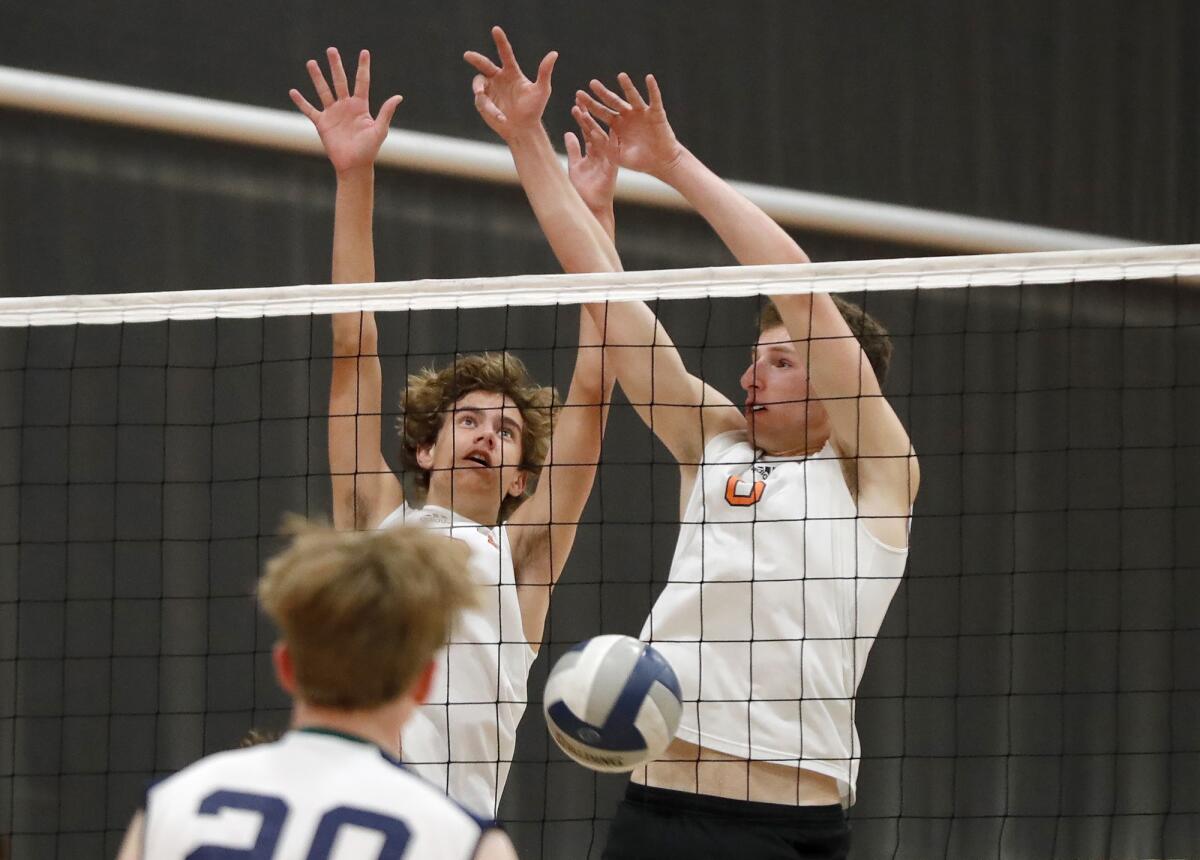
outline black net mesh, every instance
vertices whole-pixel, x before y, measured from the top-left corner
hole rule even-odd
[[[923,470],[907,574],[878,637],[857,699],[863,759],[856,804],[850,811],[855,857],[1171,857],[1200,855],[1200,669],[1200,597],[1193,584],[1200,561],[1200,300],[1188,278],[847,293],[888,325],[897,350],[885,393],[911,433]],[[326,428],[330,346],[328,316],[0,328],[0,833],[10,833],[14,857],[111,856],[148,782],[237,743],[249,728],[285,728],[289,702],[275,685],[268,653],[276,634],[256,610],[252,591],[287,511],[329,516]],[[625,780],[591,773],[568,761],[547,738],[539,708],[549,663],[579,640],[601,633],[637,634],[668,573],[679,522],[678,468],[618,393],[594,489],[550,611],[545,645],[529,677],[530,698],[500,811],[522,857],[598,857]],[[552,306],[379,313],[386,453],[395,469],[394,412],[408,372],[467,352],[507,349],[525,359],[535,377],[566,392],[576,347],[577,307]],[[655,306],[692,370],[731,396],[745,367],[760,300],[751,297],[658,302]]]

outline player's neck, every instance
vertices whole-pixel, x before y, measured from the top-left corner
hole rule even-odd
[[[762,426],[763,433],[756,432],[759,423],[750,419],[747,428],[751,443],[762,455],[785,458],[800,458],[810,456],[822,450],[832,438],[832,429],[826,411],[815,401],[810,401],[804,412],[804,418],[789,425],[776,426],[773,433],[768,433],[769,426]]]
[[[424,504],[437,506],[450,511],[459,517],[465,518],[484,526],[495,526],[499,519],[499,506],[491,495],[486,498],[472,498],[469,494],[448,492],[439,487],[431,486]]]
[[[803,435],[797,438],[782,441],[782,443],[771,447],[759,446],[763,454],[774,457],[806,457],[815,454],[823,449],[828,443],[830,439],[830,434],[827,427],[816,430],[810,427]]]
[[[324,729],[339,732],[374,744],[392,756],[399,756],[400,730],[414,709],[413,701],[407,697],[377,708],[350,711],[313,705],[299,701],[295,702],[292,721],[292,729]]]

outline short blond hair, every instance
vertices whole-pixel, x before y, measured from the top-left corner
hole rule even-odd
[[[393,700],[410,688],[435,652],[446,643],[453,622],[462,610],[477,605],[478,594],[469,569],[469,548],[463,543],[414,526],[377,531],[343,532],[292,517],[284,526],[293,536],[289,546],[269,561],[258,587],[259,604],[278,627],[292,655],[298,697],[309,704],[350,710],[376,707]]]
[[[525,496],[504,498],[499,511],[500,522],[506,520],[532,489],[549,450],[554,417],[561,405],[554,388],[536,385],[522,360],[508,353],[487,353],[458,356],[452,364],[439,368],[426,368],[410,376],[401,403],[401,416],[398,422],[401,438],[400,456],[403,468],[414,475],[414,501],[422,504],[429,487],[430,473],[419,465],[416,458],[418,449],[434,442],[448,414],[459,399],[475,390],[500,393],[512,399],[523,419],[520,468],[529,475]]]

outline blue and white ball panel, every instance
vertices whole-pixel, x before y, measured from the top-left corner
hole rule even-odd
[[[627,771],[656,758],[667,748],[677,731],[681,714],[681,689],[669,663],[649,645],[625,635],[603,635],[581,643],[557,661],[547,681],[544,704],[549,729],[556,742],[573,760],[593,769],[612,772]]]

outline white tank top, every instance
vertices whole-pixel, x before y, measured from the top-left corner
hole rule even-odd
[[[474,856],[482,834],[493,822],[482,821],[366,741],[338,733],[307,729],[290,732],[277,742],[211,755],[153,786],[146,795],[143,857],[182,860],[204,846],[237,856],[269,857],[273,860],[398,856],[411,860],[468,860]]]
[[[853,804],[860,751],[854,720],[854,697],[868,654],[904,572],[908,550],[889,547],[876,539],[859,519],[836,456],[830,445],[810,458],[792,459],[758,454],[741,431],[715,436],[705,448],[701,467],[687,504],[668,581],[641,633],[672,663],[682,685],[684,708],[679,737],[694,744],[739,757],[801,767],[836,778],[844,804]]]
[[[517,726],[526,706],[528,673],[536,655],[525,638],[509,540],[504,526],[489,528],[434,505],[415,510],[405,503],[380,524],[381,529],[405,523],[439,531],[468,544],[476,581],[484,587],[480,609],[463,613],[452,632],[449,645],[436,656],[437,666],[430,697],[406,724],[402,737],[402,756],[405,763],[480,816],[495,816],[513,757]]]

